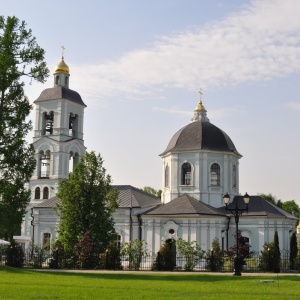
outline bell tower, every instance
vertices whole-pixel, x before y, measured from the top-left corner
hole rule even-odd
[[[59,62],[54,71],[54,84],[52,88],[45,89],[35,101],[35,121],[33,143],[35,150],[36,168],[29,183],[29,188],[31,191],[31,199],[22,227],[22,237],[27,237],[30,241],[33,235],[31,208],[36,207],[44,203],[47,199],[51,199],[56,196],[59,180],[69,178],[69,173],[72,172],[74,166],[84,154],[86,149],[84,145],[83,134],[84,110],[86,106],[81,97],[77,92],[69,88],[70,71],[62,55],[61,61]],[[34,242],[39,243],[40,237],[34,236]]]

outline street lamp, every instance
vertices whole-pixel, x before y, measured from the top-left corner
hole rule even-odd
[[[228,205],[230,201],[230,197],[227,192],[223,197],[224,202],[226,211],[228,211],[233,215],[235,219],[236,229],[236,256],[234,262],[234,273],[233,275],[241,276],[241,271],[239,255],[239,247],[238,234],[238,230],[239,216],[245,211],[249,212],[248,211],[248,206],[250,199],[249,195],[246,193],[243,198],[246,205],[246,207],[238,207],[238,199],[236,196],[235,207],[230,208]]]

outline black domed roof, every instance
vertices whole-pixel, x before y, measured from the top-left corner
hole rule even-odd
[[[86,106],[81,97],[77,92],[66,87],[65,87],[58,85],[57,86],[43,90],[38,99],[33,102],[48,101],[46,100],[62,99],[60,98],[66,99],[81,105]]]
[[[197,121],[191,123],[184,127],[174,134],[169,143],[165,151],[160,155],[163,155],[169,152],[178,151],[184,151],[207,150],[225,152],[232,152],[240,156],[241,156],[236,149],[234,144],[228,135],[223,131],[214,125],[208,122],[203,122]]]

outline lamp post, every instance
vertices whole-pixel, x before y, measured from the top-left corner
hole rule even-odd
[[[223,197],[224,202],[226,211],[228,211],[233,215],[235,219],[236,229],[236,256],[234,262],[234,274],[232,275],[241,276],[241,270],[239,254],[239,250],[238,231],[238,226],[240,214],[241,216],[244,211],[248,211],[248,206],[250,199],[249,195],[246,193],[243,198],[246,205],[246,207],[239,207],[238,204],[238,198],[236,198],[235,205],[234,207],[229,207],[228,205],[230,201],[230,197],[227,192]]]

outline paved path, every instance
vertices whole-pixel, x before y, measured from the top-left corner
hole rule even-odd
[[[222,275],[233,276],[233,274],[229,272],[224,273],[220,272],[172,272],[142,271],[130,271],[108,270],[83,270],[49,269],[33,269],[34,271],[44,272],[67,273],[80,273],[103,274],[143,274],[154,275],[152,274],[161,275]],[[252,276],[260,276],[277,277],[277,273],[242,273],[242,276],[246,277],[247,276],[251,277]],[[300,273],[279,273],[278,276],[300,276]],[[28,269],[28,270],[32,270],[32,269]]]

